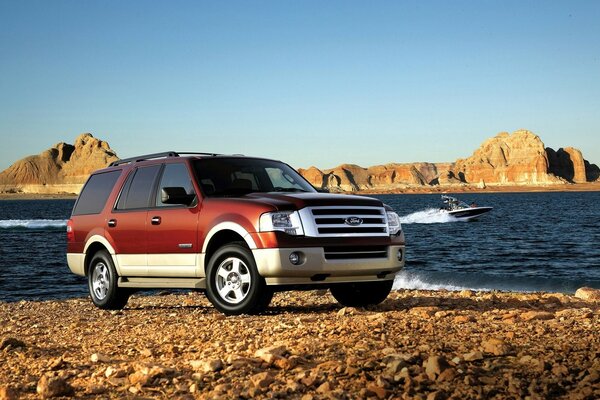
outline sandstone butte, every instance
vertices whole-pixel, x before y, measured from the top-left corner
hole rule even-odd
[[[511,187],[554,187],[577,183],[597,182],[600,175],[600,168],[584,159],[580,150],[570,147],[562,148],[557,151],[545,147],[540,137],[527,130],[518,130],[511,134],[504,132],[488,139],[467,158],[459,159],[452,163],[427,163],[429,162],[378,165],[366,168],[352,164],[344,164],[331,169],[321,170],[315,167],[298,170],[302,175],[316,187],[338,192],[357,192],[361,191],[382,192],[404,191],[412,189],[441,190],[448,191],[455,190]]]
[[[78,193],[92,171],[105,167],[112,162],[119,159],[115,153],[106,142],[93,137],[90,133],[85,133],[78,136],[73,145],[61,142],[39,154],[26,157],[16,162],[8,168],[0,173],[0,192],[17,193],[51,194],[66,193]]]
[[[506,188],[551,190],[567,190],[573,184],[590,183],[600,183],[600,168],[584,159],[580,150],[570,147],[561,148],[557,151],[545,147],[540,137],[527,130],[518,130],[511,134],[504,132],[488,139],[467,158],[445,163],[432,163],[426,162],[377,165],[366,168],[353,164],[343,164],[335,168],[322,170],[315,167],[298,170],[315,187],[335,192],[388,192],[490,190]],[[30,156],[16,162],[0,174],[0,193],[18,193],[45,194],[78,193],[91,172],[104,167],[119,158],[106,142],[86,133],[77,137],[73,145],[60,143],[38,155]]]

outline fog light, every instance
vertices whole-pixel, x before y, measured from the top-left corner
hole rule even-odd
[[[297,252],[292,252],[289,256],[289,261],[294,265],[299,265],[301,262],[301,258],[299,253]]]
[[[398,261],[402,261],[403,257],[403,253],[402,249],[398,249],[397,257]]]

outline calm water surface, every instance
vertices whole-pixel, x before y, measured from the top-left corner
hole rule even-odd
[[[495,207],[492,212],[473,222],[458,222],[438,212],[440,201],[439,195],[384,195],[376,196],[394,208],[402,217],[403,228],[407,239],[407,262],[405,270],[397,277],[396,288],[496,289],[505,290],[574,292],[578,287],[589,286],[600,288],[600,192],[584,193],[538,193],[466,194],[457,196],[464,201]],[[65,225],[73,205],[74,200],[0,200],[0,301],[12,301],[24,299],[48,299],[87,296],[86,280],[71,274],[66,264]]]

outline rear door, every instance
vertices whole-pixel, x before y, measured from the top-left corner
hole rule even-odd
[[[146,224],[148,209],[153,199],[154,188],[161,166],[157,165],[139,167],[133,170],[128,177],[122,189],[116,204],[108,218],[106,231],[107,235],[112,236],[121,275],[128,276],[147,276],[147,247]]]
[[[187,163],[183,162],[166,163],[163,168],[153,198],[153,206],[148,212],[146,219],[146,227],[148,272],[150,276],[173,277],[197,277],[198,253],[200,252],[197,246],[198,217],[200,208],[199,199],[195,190]],[[162,191],[164,187],[171,188],[183,188],[188,195],[194,195],[196,200],[190,205],[176,205],[162,203]]]

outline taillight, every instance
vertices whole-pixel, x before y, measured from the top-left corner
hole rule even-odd
[[[67,242],[74,242],[75,238],[75,235],[73,227],[73,221],[69,219],[67,222],[66,232],[67,234]]]

